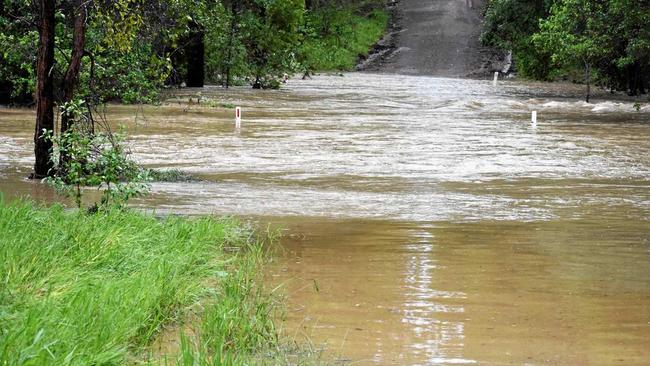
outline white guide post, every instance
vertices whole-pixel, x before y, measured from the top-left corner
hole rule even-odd
[[[537,125],[537,111],[532,111],[531,119],[531,123],[533,127],[536,127]]]

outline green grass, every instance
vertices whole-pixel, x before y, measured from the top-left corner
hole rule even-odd
[[[360,55],[367,55],[370,49],[384,34],[387,27],[389,16],[385,9],[376,9],[367,16],[358,15],[352,8],[343,9],[325,8],[308,14],[307,24],[311,34],[306,38],[301,50],[306,59],[304,63],[312,70],[322,71],[337,70],[350,70],[355,66]]]
[[[254,275],[257,265],[256,255],[249,255],[238,261],[239,270],[233,274],[223,279],[221,288],[222,292],[210,299],[200,318],[197,331],[199,335],[198,339],[183,337],[181,347],[181,354],[177,361],[177,365],[187,366],[228,365],[250,364],[250,355],[258,355],[262,349],[274,356],[278,351],[279,340],[273,323],[271,311],[275,308],[272,297],[267,296],[258,286]]]
[[[6,203],[0,197],[0,365],[125,365],[156,361],[156,356],[149,354],[148,347],[164,326],[180,321],[197,303],[207,304],[204,311],[198,312],[201,319],[199,341],[186,338],[180,357],[169,364],[191,365],[186,358],[194,356],[212,364],[248,364],[259,355],[259,350],[271,348],[278,339],[272,321],[273,301],[260,289],[257,275],[263,255],[261,246],[236,222],[229,219],[168,217],[163,219],[137,212],[119,211],[90,215],[64,209],[58,205],[47,208],[24,202]]]

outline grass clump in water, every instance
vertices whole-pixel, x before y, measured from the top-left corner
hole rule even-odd
[[[0,198],[0,324],[0,365],[120,365],[137,363],[161,328],[180,319],[191,305],[207,299],[201,346],[202,356],[221,364],[247,364],[259,348],[277,340],[270,314],[272,302],[257,287],[255,275],[262,255],[261,247],[249,239],[249,233],[232,220],[205,217],[193,219],[173,217],[161,219],[145,214],[120,210],[91,215],[65,210],[59,205],[43,208],[27,202],[6,203]],[[181,355],[178,362],[187,365]]]
[[[199,179],[191,174],[178,169],[146,169],[146,172],[151,181],[156,182],[185,182],[196,181]]]

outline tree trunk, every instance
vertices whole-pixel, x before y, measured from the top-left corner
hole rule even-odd
[[[39,0],[39,43],[37,61],[37,87],[36,92],[37,112],[34,139],[35,147],[35,161],[33,178],[40,179],[52,174],[53,164],[51,160],[51,152],[53,144],[50,140],[43,138],[44,132],[53,132],[54,126],[54,113],[53,108],[54,104],[53,85],[54,49],[55,41],[55,0]]]
[[[634,67],[633,65],[628,65],[625,70],[627,86],[627,92],[628,96],[634,96],[636,95]]]
[[[73,40],[71,60],[68,66],[63,82],[63,103],[67,103],[72,101],[74,96],[74,91],[77,84],[83,56],[84,56],[85,38],[87,12],[84,4],[84,0],[75,0],[73,12],[74,21]],[[67,113],[63,113],[61,119],[61,134],[67,131],[72,121],[72,117]]]
[[[262,89],[261,76],[258,74],[256,77],[255,81],[252,86],[253,89]]]
[[[635,96],[639,95],[646,94],[644,76],[642,67],[640,62],[636,61],[634,64],[628,67],[628,84],[629,88],[628,95],[631,96]]]
[[[586,102],[588,103],[590,102],[591,90],[590,80],[591,72],[591,67],[589,63],[585,61],[585,73],[586,93]]]
[[[226,75],[225,88],[228,89],[230,85],[231,81],[231,76],[232,54],[232,50],[234,42],[234,38],[236,33],[237,21],[238,14],[237,3],[236,1],[231,1],[231,17],[230,32],[229,36],[227,53],[225,63],[226,63],[225,72]]]
[[[187,87],[204,87],[204,71],[205,57],[204,36],[205,32],[200,25],[193,23],[191,25],[190,40],[187,52]]]

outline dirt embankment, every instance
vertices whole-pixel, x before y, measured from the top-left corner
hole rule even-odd
[[[392,2],[389,6],[392,16],[388,34],[375,47],[369,57],[358,66],[359,70],[390,73],[452,77],[478,77],[486,75],[503,68],[503,53],[481,46],[479,39],[482,27],[482,10],[485,5],[485,0],[400,0]]]

